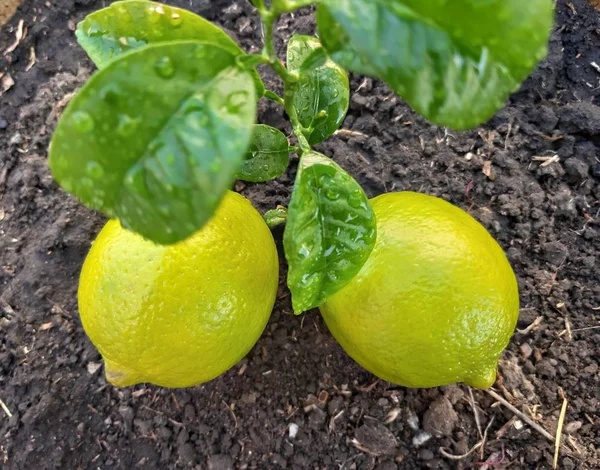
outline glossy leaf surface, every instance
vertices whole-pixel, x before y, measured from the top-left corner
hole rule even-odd
[[[110,217],[120,218],[123,225],[156,242],[173,243],[185,238],[200,228],[210,218],[238,171],[250,142],[256,113],[256,100],[254,83],[250,74],[235,67],[235,56],[212,44],[184,41],[153,45],[124,54],[94,75],[72,100],[63,115],[54,134],[50,149],[50,165],[57,182],[89,206],[102,211]]]
[[[330,159],[318,153],[309,153],[302,156],[290,204],[284,236],[285,255],[289,265],[288,276],[288,285],[292,293],[293,308],[296,314],[318,306],[348,283],[358,272],[369,257],[376,239],[376,224],[374,212],[360,185],[338,165]]]
[[[281,175],[287,168],[289,161],[289,144],[285,135],[281,131],[269,126],[260,124],[254,126],[251,143],[246,153],[242,167],[238,173],[237,178],[245,181],[258,182],[262,182],[271,180]]]
[[[218,45],[233,55],[238,56],[246,53],[221,28],[195,14],[183,9],[143,0],[130,0],[128,1],[118,1],[105,8],[88,15],[78,26],[76,34],[79,43],[99,69],[105,67],[109,62],[122,53],[150,44],[182,40],[193,40],[207,42]],[[264,93],[264,85],[257,73],[253,72],[259,97]]]
[[[347,73],[339,66],[329,59],[323,64],[301,75],[293,100],[299,120],[303,127],[308,129],[306,136],[309,143],[315,145],[325,140],[335,132],[343,123],[349,104],[349,85]],[[301,68],[305,60],[309,58],[314,59],[313,52],[321,48],[321,44],[317,38],[300,35],[295,35],[289,40],[287,52],[287,65],[290,71],[296,71]]]
[[[472,127],[490,118],[534,68],[539,60],[546,54],[553,13],[551,0],[453,0],[321,0],[318,13],[318,30],[325,49],[336,62],[350,70],[378,77],[384,80],[417,111],[435,123],[459,129]]]

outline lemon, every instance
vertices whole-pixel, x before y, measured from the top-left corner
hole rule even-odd
[[[120,387],[147,381],[164,387],[187,387],[211,380],[237,363],[254,345],[265,328],[275,301],[278,284],[278,259],[276,247],[270,231],[260,215],[245,198],[233,192],[229,192],[210,221],[199,231],[183,242],[168,246],[157,245],[123,228],[117,220],[109,221],[97,237],[85,261],[81,275],[78,293],[80,315],[86,332],[103,357],[107,380]]]
[[[340,291],[327,300],[320,309],[328,328],[349,355],[366,369],[385,380],[408,387],[430,387],[460,382],[479,388],[487,388],[495,382],[497,361],[508,343],[517,322],[519,306],[517,281],[503,251],[482,225],[462,210],[438,198],[410,192],[384,194],[373,199],[372,203],[377,219],[378,238],[373,252],[357,276]]]

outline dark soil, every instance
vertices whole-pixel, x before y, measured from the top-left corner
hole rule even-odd
[[[99,355],[85,336],[77,315],[76,290],[79,271],[90,244],[106,220],[77,203],[53,182],[46,163],[46,149],[57,117],[69,96],[94,69],[75,42],[72,28],[85,14],[110,2],[105,0],[26,0],[11,20],[0,29],[0,51],[4,52],[13,42],[21,18],[29,32],[14,51],[0,56],[0,72],[8,72],[16,84],[0,97],[0,396],[8,411],[0,411],[0,465],[10,469],[145,468],[292,468],[297,469],[552,468],[554,445],[484,391],[473,392],[481,428],[489,427],[484,447],[457,461],[442,453],[463,454],[480,441],[468,387],[461,385],[425,390],[410,390],[377,380],[349,359],[329,334],[317,311],[293,317],[282,271],[280,295],[267,330],[253,351],[227,374],[207,384],[182,391],[143,385],[120,390],[106,383]],[[379,82],[354,76],[351,109],[342,132],[320,148],[350,171],[372,196],[388,191],[413,190],[440,196],[469,211],[488,228],[506,250],[520,282],[522,307],[518,330],[503,357],[495,390],[553,435],[565,394],[568,401],[559,466],[563,469],[600,469],[599,359],[600,355],[600,69],[600,33],[598,13],[582,0],[559,1],[550,55],[497,116],[479,129],[460,133],[429,125]],[[187,0],[172,3],[187,6],[225,27],[246,49],[256,51],[261,46],[256,17],[246,2]],[[266,185],[240,184],[236,187],[262,211],[288,203],[296,162],[285,176]],[[310,9],[282,19],[278,34],[286,40],[292,32],[311,33],[315,27]],[[286,129],[283,111],[274,104],[261,103],[261,121]],[[38,60],[28,68],[32,47]]]

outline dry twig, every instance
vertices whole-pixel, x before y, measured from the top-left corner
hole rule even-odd
[[[563,398],[563,402],[558,422],[555,440],[555,449],[553,467],[555,469],[557,468],[559,455],[560,446],[562,430],[566,413],[567,405],[567,400],[562,389],[559,389]]]
[[[554,442],[554,437],[547,431],[539,425],[532,419],[509,402],[493,390],[489,389],[491,390],[486,390],[487,393],[511,411],[537,431],[545,437],[551,442]]]
[[[12,414],[4,402],[0,399],[0,406],[4,411],[9,418],[13,417],[12,416]]]

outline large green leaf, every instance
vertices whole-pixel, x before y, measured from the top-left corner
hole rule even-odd
[[[349,104],[349,85],[347,73],[331,60],[327,60],[324,64],[300,75],[299,83],[295,85],[295,91],[293,102],[300,122],[304,128],[308,129],[306,136],[309,143],[315,145],[325,140],[335,132],[343,123]],[[321,44],[317,38],[300,35],[295,35],[289,40],[287,52],[287,65],[290,71],[298,71],[309,57],[314,58],[313,52],[321,48]]]
[[[259,124],[254,126],[251,143],[245,156],[244,162],[238,173],[237,178],[242,180],[254,182],[262,182],[271,180],[279,176],[287,169],[289,162],[289,143],[286,136],[280,131],[272,127],[265,125]]]
[[[320,0],[318,15],[318,31],[324,46],[334,61],[352,71],[372,75],[383,79],[416,110],[435,123],[460,129],[474,126],[490,118],[533,69],[546,52],[553,17],[552,0],[351,0]]]
[[[99,69],[104,67],[117,56],[132,49],[155,43],[183,40],[194,40],[213,43],[220,46],[234,56],[245,54],[243,50],[220,28],[200,16],[183,9],[143,0],[116,1],[110,5],[87,16],[78,26],[76,34],[79,43]],[[257,73],[253,71],[259,97],[264,93],[264,85]]]
[[[72,100],[63,115],[54,134],[50,150],[50,165],[57,182],[89,206],[121,220],[124,225],[159,243],[173,243],[185,238],[197,230],[211,217],[221,198],[232,183],[250,143],[256,108],[255,88],[250,74],[237,68],[234,56],[219,46],[193,41],[182,41],[152,45],[123,54],[93,76]]]
[[[285,255],[289,265],[288,276],[288,285],[292,293],[293,308],[296,314],[318,306],[348,283],[358,272],[369,257],[376,239],[376,224],[374,212],[365,194],[359,184],[332,160],[318,153],[307,153],[302,156],[290,204],[284,238]]]

